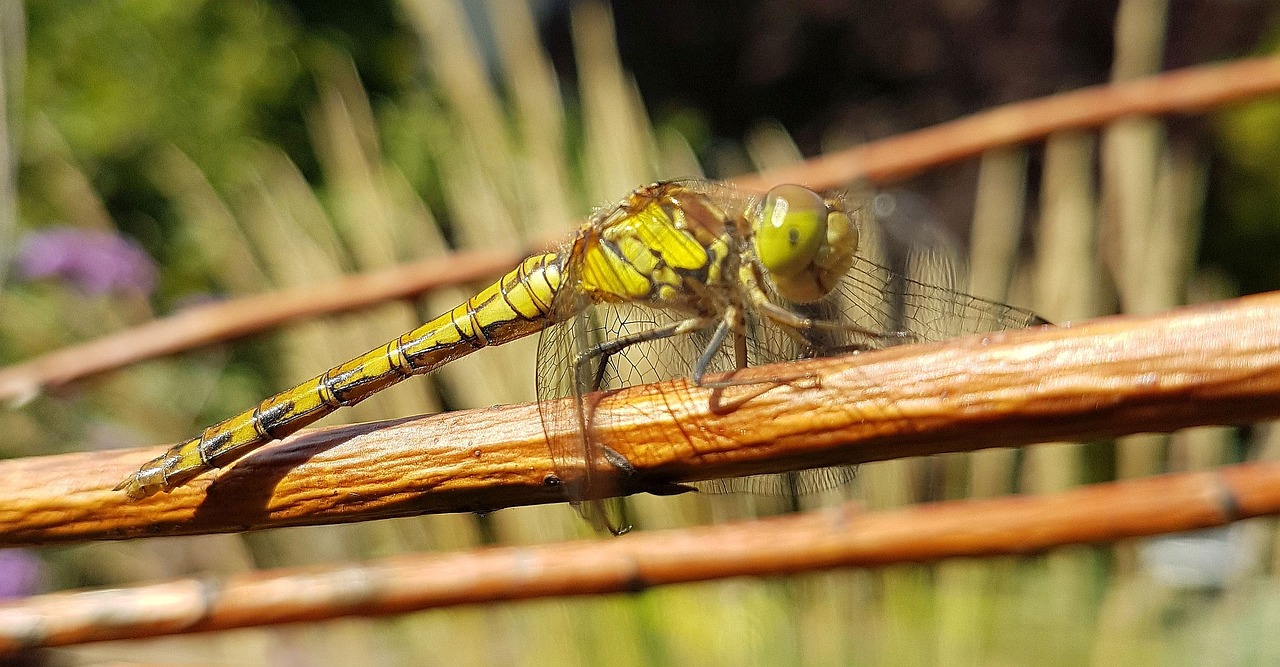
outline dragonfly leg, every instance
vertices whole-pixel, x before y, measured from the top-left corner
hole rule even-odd
[[[730,332],[735,330],[734,324],[738,316],[733,310],[727,312],[716,329],[706,348],[698,360],[691,378],[691,383],[699,387],[714,389],[722,389],[741,386],[794,382],[797,378],[782,377],[745,379],[729,377],[711,381],[705,380],[706,372],[715,355],[723,346]],[[747,351],[745,335],[735,332],[734,343],[735,369],[747,368]],[[786,332],[796,338],[799,343],[807,345],[807,341],[799,334],[799,330],[783,327]]]
[[[723,345],[731,328],[729,318],[724,318],[717,326],[709,343],[697,361],[691,378],[692,384],[699,387],[704,386],[703,379],[715,355]]]
[[[622,336],[596,345],[589,350],[578,355],[575,363],[580,381],[582,376],[582,370],[594,361],[598,360],[598,365],[595,370],[592,381],[586,391],[597,391],[601,387],[610,357],[634,345],[693,332],[706,328],[713,321],[708,318],[690,318],[662,326]]]
[[[760,313],[804,344],[809,343],[799,332],[812,329],[820,329],[852,334],[872,340],[888,341],[888,345],[910,342],[916,338],[909,332],[900,330],[885,332],[876,331],[851,322],[841,322],[805,317],[771,301],[768,296],[755,279],[754,272],[743,270],[740,274],[752,305]],[[856,344],[848,347],[857,348]],[[866,349],[874,349],[871,345]]]

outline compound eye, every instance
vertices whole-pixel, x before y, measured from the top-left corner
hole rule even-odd
[[[760,215],[755,222],[753,243],[761,266],[775,279],[795,276],[809,269],[819,248],[826,241],[828,209],[822,197],[813,191],[798,185],[781,185],[773,188],[767,193]]]

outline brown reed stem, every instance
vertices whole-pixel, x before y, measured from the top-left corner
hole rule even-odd
[[[1209,472],[1170,475],[1083,487],[1056,494],[942,502],[867,513],[853,504],[807,513],[725,525],[640,533],[617,538],[524,547],[485,548],[464,553],[396,556],[367,563],[266,571],[219,580],[187,579],[127,588],[48,594],[0,605],[0,654],[30,648],[322,620],[346,616],[378,616],[457,605],[575,595],[633,592],[653,586],[745,576],[769,576],[842,567],[867,567],[953,558],[1034,553],[1062,545],[1102,542],[1220,525],[1244,518],[1280,513],[1280,462],[1263,462],[1223,467]]]
[[[635,467],[627,491],[681,482],[1056,440],[1077,440],[1211,424],[1234,424],[1280,418],[1280,293],[1271,293],[1144,317],[1112,317],[1067,326],[998,333],[863,354],[746,369],[738,377],[759,382],[714,390],[676,381],[635,387],[599,396],[592,418],[596,433]],[[200,477],[176,491],[133,503],[111,487],[160,448],[24,458],[0,462],[0,546],[249,530],[278,526],[343,522],[436,512],[480,511],[564,500],[562,488],[546,483],[555,473],[536,405],[516,405],[304,432],[256,452],[229,469]]]

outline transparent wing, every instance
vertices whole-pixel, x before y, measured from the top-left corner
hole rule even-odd
[[[598,529],[621,529],[621,519],[616,523],[611,523],[602,503],[593,499],[606,496],[612,489],[602,480],[594,479],[593,466],[588,465],[587,422],[590,418],[585,402],[590,389],[590,376],[579,369],[576,362],[580,354],[586,352],[592,344],[590,302],[578,288],[577,267],[570,260],[560,289],[552,303],[551,315],[557,322],[541,333],[538,346],[536,388],[540,413],[550,452],[559,480],[574,507]]]
[[[850,269],[828,296],[816,303],[794,304],[769,289],[771,301],[822,324],[800,334],[803,341],[753,319],[748,323],[753,365],[879,349],[899,344],[942,341],[960,336],[1048,324],[1033,312],[959,292],[955,288],[963,272],[953,244],[939,229],[914,213],[910,220],[890,219],[887,226],[869,207],[846,207],[857,221],[860,233],[859,251]],[[702,483],[698,487],[711,492],[744,492],[768,495],[803,494],[839,486],[854,478],[854,465],[774,475],[760,475]]]
[[[1039,325],[1048,323],[1030,311],[968,295],[948,288],[908,278],[883,266],[858,257],[852,269],[828,298],[831,312],[839,313],[838,323],[852,324],[876,335],[868,336],[849,335],[844,345],[864,345],[869,349],[910,342],[940,341],[959,336]]]
[[[749,347],[756,364],[860,352],[906,343],[936,341],[972,334],[1029,327],[1048,323],[1032,312],[910,279],[868,260],[859,259],[834,292],[817,304],[793,304],[772,293],[773,301],[831,326],[816,327],[802,334],[805,344],[769,325],[757,325],[750,328]],[[715,493],[749,493],[772,496],[801,495],[838,487],[855,478],[856,466],[841,466],[771,475],[756,475],[693,484],[703,491]]]
[[[607,426],[593,410],[592,393],[692,376],[694,365],[709,342],[711,331],[639,341],[607,356],[594,353],[608,342],[645,336],[681,319],[666,311],[634,304],[590,304],[579,302],[573,316],[544,331],[539,343],[538,376],[539,409],[559,476],[580,513],[597,528],[617,533],[628,526],[620,498],[613,497],[630,490],[627,463],[610,449],[609,444],[598,435]],[[713,372],[732,369],[732,351],[720,350],[710,366]]]
[[[689,377],[702,348],[695,339],[707,340],[708,336],[688,335],[640,341],[607,355],[599,351],[610,342],[643,337],[681,319],[661,309],[625,303],[593,304],[579,288],[580,265],[570,260],[561,289],[552,304],[552,316],[558,323],[543,331],[539,341],[537,383],[539,410],[559,479],[577,510],[597,528],[617,533],[627,528],[623,502],[616,497],[636,487],[629,485],[628,464],[596,434],[604,430],[592,408],[593,393],[681,377]],[[721,360],[717,360],[715,369],[725,369]]]
[[[627,465],[596,436],[600,426],[591,409],[591,392],[688,377],[711,341],[711,328],[688,335],[648,338],[644,335],[680,320],[680,315],[639,304],[620,303],[592,304],[578,288],[577,267],[571,260],[551,314],[559,323],[545,330],[540,338],[537,380],[540,412],[560,479],[581,513],[597,527],[617,531],[626,525],[619,501],[606,499],[628,490]],[[959,265],[946,242],[915,236],[902,243],[871,220],[859,220],[861,240],[854,264],[829,295],[816,303],[797,304],[770,293],[775,303],[823,324],[802,332],[786,331],[751,312],[745,313],[744,334],[749,366],[874,349],[910,342],[939,341],[962,335],[1032,326],[1045,321],[1028,311],[957,292]],[[854,476],[852,466],[706,482],[695,485],[709,492],[746,492],[787,496],[840,486]],[[706,371],[710,373],[734,370],[736,363],[732,342],[716,351]],[[610,355],[592,354],[610,341],[640,340]],[[854,213],[870,217],[868,210],[858,208]],[[713,188],[710,195],[729,196]]]
[[[851,210],[860,231],[859,248],[852,267],[825,301],[823,307],[842,314],[841,320],[876,334],[863,341],[847,341],[875,348],[901,343],[939,341],[966,335],[1032,326],[1047,323],[1030,311],[965,294],[957,289],[965,270],[954,243],[916,195],[882,194],[874,196],[874,204]]]

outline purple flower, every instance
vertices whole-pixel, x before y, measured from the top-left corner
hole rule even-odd
[[[120,235],[97,231],[66,227],[56,227],[27,234],[19,246],[15,262],[19,276],[29,280],[58,277],[71,282],[87,293],[129,292],[149,294],[155,286],[157,270],[151,258],[136,242]]]
[[[0,549],[0,599],[5,599],[29,596],[37,592],[43,573],[43,562],[28,550],[16,549]]]

